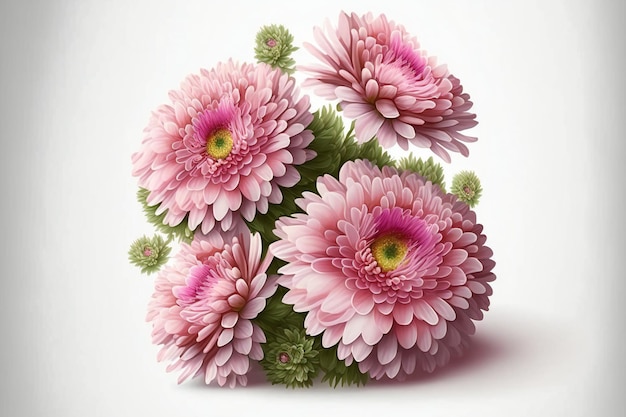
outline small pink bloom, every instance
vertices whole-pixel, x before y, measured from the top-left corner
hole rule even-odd
[[[277,220],[275,233],[280,239],[270,246],[272,254],[288,263],[280,269],[279,283],[289,289],[282,300],[299,312],[306,312],[305,325],[308,335],[322,335],[322,345],[327,348],[337,345],[338,358],[358,362],[360,370],[377,379],[384,377],[401,379],[419,369],[429,372],[447,363],[452,356],[460,354],[475,330],[473,321],[483,319],[483,310],[487,310],[492,289],[489,283],[495,279],[491,249],[485,245],[486,237],[469,206],[418,175],[407,171],[400,174],[391,167],[379,169],[367,161],[346,162],[341,169],[338,180],[329,175],[318,178],[317,185],[318,194],[306,193],[297,202],[303,213]]]
[[[180,371],[179,384],[189,378],[202,375],[207,385],[215,380],[221,386],[246,385],[250,361],[263,359],[263,353],[260,344],[265,342],[265,333],[252,321],[264,308],[267,300],[276,290],[276,276],[267,277],[266,271],[271,261],[271,255],[261,260],[262,244],[259,234],[251,235],[249,231],[241,234],[226,233],[221,245],[216,246],[207,239],[198,232],[190,245],[183,243],[181,249],[172,262],[161,271],[155,283],[155,292],[149,306],[147,318],[153,325],[153,343],[163,346],[158,355],[159,361],[170,361],[167,371]]]
[[[470,152],[463,142],[473,142],[477,139],[459,133],[476,125],[475,114],[469,112],[472,104],[457,78],[450,74],[444,65],[437,65],[435,58],[427,56],[415,38],[405,31],[404,27],[388,20],[384,14],[374,18],[371,13],[361,16],[341,12],[337,27],[316,28],[314,32],[318,47],[305,42],[306,47],[322,64],[298,67],[311,75],[303,85],[314,87],[316,93],[327,99],[338,100],[345,116],[356,120],[355,129],[356,139],[360,142],[368,141],[375,136],[383,147],[388,148],[397,144],[406,151],[410,144],[430,149],[447,162],[451,161],[448,151],[458,152],[467,157]]]

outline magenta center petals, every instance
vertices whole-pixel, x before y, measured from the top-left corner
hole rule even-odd
[[[201,299],[206,299],[210,294],[212,288],[218,280],[219,278],[211,266],[204,264],[193,267],[190,270],[186,285],[178,290],[179,303],[182,305],[190,305]]]
[[[398,32],[393,32],[389,46],[389,48],[383,62],[388,63],[393,63],[406,77],[408,82],[419,83],[424,77],[423,73],[427,66],[427,59],[420,54],[411,44],[403,42],[402,34]]]
[[[432,227],[422,219],[413,215],[409,209],[403,209],[399,207],[394,207],[390,209],[386,208],[375,218],[376,230],[378,235],[393,233],[397,233],[403,235],[411,242],[410,247],[412,248],[417,246],[424,247],[429,246],[433,239]]]
[[[189,176],[189,187],[200,190],[206,188],[208,183],[225,185],[239,179],[239,173],[243,171],[246,163],[250,161],[247,154],[252,150],[248,147],[247,137],[251,135],[251,128],[245,126],[241,117],[240,110],[229,101],[224,101],[219,103],[216,109],[208,109],[198,114],[192,119],[191,128],[187,132],[183,140],[184,148],[176,151],[176,161],[184,166]],[[220,131],[225,131],[232,141],[227,158],[217,158],[210,153],[208,140]],[[258,148],[251,151],[258,151]]]
[[[234,120],[236,116],[240,118],[241,117],[235,106],[230,102],[225,100],[219,103],[216,109],[208,109],[200,113],[194,118],[192,119],[193,133],[193,137],[201,147],[206,146],[206,141],[209,136],[219,129],[226,129],[230,131],[234,130],[235,125]]]
[[[372,224],[361,229],[362,234],[356,245],[350,248],[339,248],[340,252],[354,251],[354,260],[351,265],[354,271],[346,282],[347,286],[359,291],[369,291],[375,304],[401,302],[408,303],[411,298],[416,299],[422,297],[423,277],[442,259],[435,250],[435,240],[433,236],[432,226],[427,224],[424,220],[413,215],[410,210],[397,207],[390,209],[381,209],[377,206],[371,214],[365,215],[373,220],[362,224]],[[389,240],[392,244],[388,247],[376,247],[377,243]],[[389,270],[383,265],[386,258],[394,267]],[[401,259],[393,260],[393,256],[401,256]],[[341,239],[337,242],[349,242]],[[394,245],[402,246],[395,249]]]

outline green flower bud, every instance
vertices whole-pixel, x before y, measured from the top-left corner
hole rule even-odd
[[[152,239],[144,236],[134,241],[131,246],[128,253],[130,262],[135,265],[141,268],[142,273],[150,274],[159,270],[167,261],[171,249],[160,235],[155,235]]]
[[[292,46],[293,41],[293,37],[287,29],[281,25],[271,25],[267,26],[263,26],[256,35],[255,58],[259,61],[270,65],[274,68],[279,68],[284,72],[291,75],[295,70],[295,61],[289,56],[299,48]]]
[[[319,348],[315,342],[315,338],[307,336],[303,328],[287,328],[281,333],[277,333],[276,337],[268,341],[264,346],[264,358],[260,362],[271,384],[282,384],[291,388],[311,386],[319,371]]]
[[[458,199],[466,203],[471,207],[473,207],[477,204],[482,193],[482,189],[479,178],[475,174],[473,171],[462,171],[454,176],[451,188],[451,192],[456,195]]]

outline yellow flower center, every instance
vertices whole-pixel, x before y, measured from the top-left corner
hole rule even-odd
[[[221,128],[217,130],[208,136],[206,146],[206,151],[208,155],[215,159],[223,159],[227,157],[230,153],[233,146],[233,142],[231,134],[229,130]]]
[[[375,239],[370,248],[373,256],[379,266],[384,273],[395,269],[404,260],[408,250],[408,246],[404,239],[395,234],[381,236]]]

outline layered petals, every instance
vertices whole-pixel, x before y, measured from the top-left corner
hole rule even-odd
[[[462,352],[474,330],[473,321],[482,319],[482,311],[489,309],[490,282],[494,280],[492,254],[475,214],[467,205],[417,174],[406,171],[401,173],[390,167],[378,168],[368,161],[358,160],[344,164],[338,177],[321,176],[316,183],[320,194],[307,193],[296,202],[304,214],[279,218],[274,233],[280,238],[269,247],[272,253],[287,263],[280,270],[279,283],[289,289],[282,301],[292,305],[295,311],[306,313],[305,326],[308,333],[314,335],[323,333],[322,344],[327,348],[337,345],[338,358],[358,362],[360,370],[375,378],[403,378],[417,370],[431,371]]]
[[[303,85],[312,87],[317,94],[327,99],[338,100],[345,116],[355,120],[356,139],[362,143],[376,137],[385,149],[397,145],[406,151],[410,145],[430,149],[437,155],[447,162],[451,161],[449,150],[468,157],[469,151],[465,143],[477,141],[475,137],[466,136],[460,132],[476,125],[475,114],[471,113],[472,102],[457,78],[450,74],[445,65],[438,65],[434,57],[429,57],[415,38],[408,33],[403,26],[387,19],[385,15],[374,16],[370,13],[362,16],[341,12],[337,28],[328,24],[323,28],[316,28],[314,32],[317,46],[305,42],[306,49],[321,62],[297,67],[310,75]]]
[[[162,270],[155,283],[155,291],[149,306],[147,319],[153,326],[152,335],[153,343],[162,347],[158,355],[159,361],[169,361],[167,371],[179,371],[178,383],[201,375],[207,384],[215,381],[221,386],[246,385],[251,360],[259,360],[264,357],[260,344],[266,341],[262,329],[252,322],[265,307],[267,298],[273,294],[276,288],[276,277],[265,275],[272,257],[261,258],[262,247],[260,235],[251,235],[249,231],[241,234],[226,233],[219,239],[210,240],[198,232],[191,244],[183,244],[173,263]]]
[[[265,213],[269,203],[278,204],[283,199],[279,187],[292,187],[300,178],[294,167],[311,159],[316,155],[307,148],[314,136],[306,128],[313,119],[308,96],[300,97],[294,79],[267,65],[238,64],[231,61],[219,64],[212,70],[202,69],[199,74],[190,75],[183,82],[180,89],[170,92],[170,104],[160,106],[153,112],[145,131],[140,150],[132,155],[132,174],[138,178],[139,186],[150,191],[147,202],[150,206],[158,205],[157,214],[165,213],[164,224],[175,226],[186,220],[191,230],[201,229],[207,235],[215,229],[225,231],[244,219],[251,221],[258,212]]]

